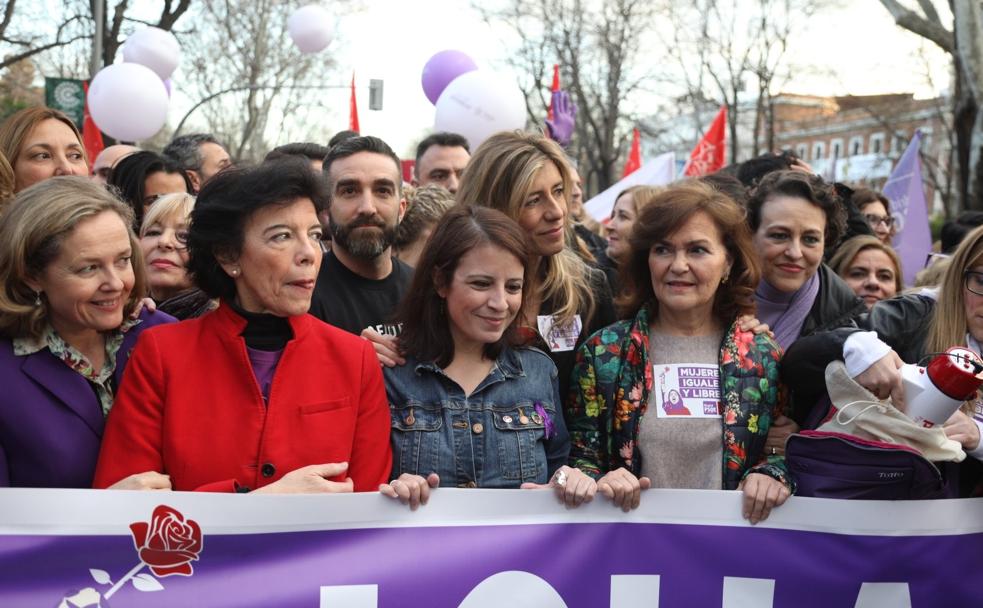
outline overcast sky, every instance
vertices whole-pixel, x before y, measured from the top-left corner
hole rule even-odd
[[[352,70],[356,72],[362,132],[384,137],[400,155],[409,156],[417,143],[433,125],[434,109],[423,93],[420,78],[423,65],[437,51],[456,48],[470,55],[480,67],[509,74],[504,59],[509,49],[465,0],[368,0],[359,14],[338,16],[338,39],[322,53],[330,54],[339,67],[338,80],[348,82]],[[839,8],[828,9],[811,19],[806,29],[790,43],[788,55],[796,65],[809,66],[798,73],[781,89],[786,92],[825,95],[913,92],[922,97],[932,96],[949,87],[948,57],[932,45],[898,28],[878,0],[843,0]],[[334,131],[347,128],[348,103],[347,90],[338,90],[325,98],[325,112]],[[384,79],[384,111],[368,111],[368,82],[371,77]],[[177,96],[170,113],[174,123],[192,102]],[[935,87],[929,85],[926,73],[930,74]]]
[[[416,0],[411,2],[387,0],[371,2],[363,13],[341,19],[338,64],[352,66],[358,75],[361,96],[370,77],[385,79],[385,111],[367,111],[367,95],[359,99],[362,131],[386,137],[398,152],[407,153],[433,123],[433,106],[423,94],[420,78],[423,65],[436,51],[452,48],[467,52],[482,68],[508,72],[503,60],[504,46],[468,3],[460,0]],[[798,64],[815,66],[796,75],[782,90],[799,93],[824,95],[914,92],[922,97],[932,96],[950,84],[947,55],[894,25],[889,13],[875,0],[852,0],[841,8],[832,9],[812,18],[807,29],[792,41],[788,54]],[[340,129],[347,119],[347,104],[339,115]],[[935,90],[927,83],[926,70],[930,70]]]

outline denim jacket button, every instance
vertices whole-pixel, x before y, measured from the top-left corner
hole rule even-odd
[[[511,423],[513,422],[513,418],[509,415],[505,415],[502,417],[502,421],[507,424]]]
[[[405,424],[408,426],[412,426],[415,422],[415,417],[411,414],[404,419]]]
[[[523,425],[525,425],[529,423],[529,419],[527,416],[523,415],[519,417],[519,423]]]
[[[481,434],[483,431],[483,424],[479,422],[480,423],[475,423],[472,425],[472,429],[475,434]]]
[[[533,422],[537,424],[542,424],[543,422],[543,417],[538,414],[533,414],[532,417]]]

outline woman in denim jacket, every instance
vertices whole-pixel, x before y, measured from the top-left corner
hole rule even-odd
[[[589,476],[564,465],[569,454],[569,438],[563,418],[556,367],[548,356],[537,349],[514,346],[515,328],[528,283],[529,254],[522,229],[504,214],[484,207],[460,205],[445,214],[429,239],[398,317],[403,326],[399,342],[407,363],[384,370],[392,423],[393,481],[382,486],[381,492],[415,506],[426,502],[431,487],[519,488],[552,487],[567,504],[576,505],[592,498],[597,486]]]

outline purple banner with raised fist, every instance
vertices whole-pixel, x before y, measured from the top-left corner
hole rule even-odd
[[[735,492],[647,491],[639,509],[626,515],[601,498],[577,510],[565,510],[548,492],[438,489],[428,505],[415,512],[377,494],[279,497],[181,493],[0,489],[0,606],[95,606],[320,607],[326,608],[526,606],[540,608],[794,607],[917,608],[983,605],[983,593],[976,577],[983,546],[983,499],[912,502],[856,502],[792,498],[764,523],[752,527],[740,518],[740,495]]]

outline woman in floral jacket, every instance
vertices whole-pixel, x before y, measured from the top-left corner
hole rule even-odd
[[[641,490],[649,487],[742,490],[744,517],[757,524],[795,490],[781,456],[765,452],[765,442],[773,417],[781,413],[784,398],[779,382],[780,348],[769,335],[742,331],[736,318],[754,312],[753,296],[760,274],[743,211],[734,201],[703,183],[689,182],[671,187],[657,197],[639,216],[630,240],[631,257],[621,270],[626,292],[619,303],[628,319],[596,332],[578,351],[567,415],[572,444],[569,464],[599,479],[597,488],[626,510],[638,505]]]

